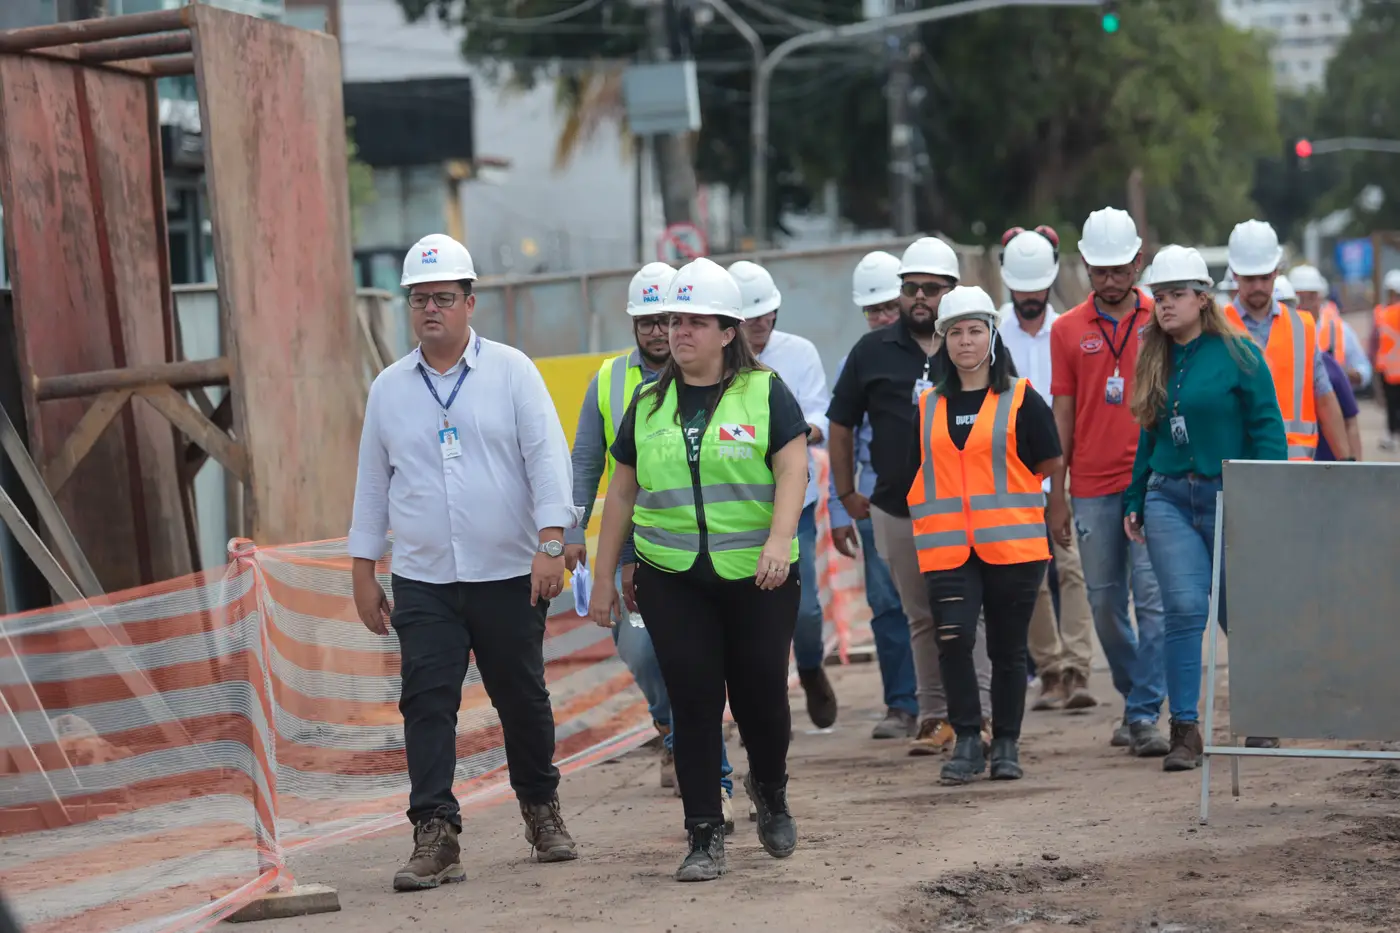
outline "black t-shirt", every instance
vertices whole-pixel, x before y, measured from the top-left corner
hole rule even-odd
[[[1035,390],[1028,385],[1021,406],[1016,415],[1016,440],[1018,457],[1029,470],[1046,461],[1061,456],[1062,450],[1052,410]],[[964,448],[989,390],[983,389],[956,392],[947,396],[947,427],[951,440],[960,451]],[[909,461],[912,465],[912,475],[917,476],[922,460],[922,439],[917,433],[908,451]]]
[[[878,479],[870,501],[889,514],[908,518],[907,493],[918,471],[918,461],[911,467],[908,461],[909,444],[918,442],[917,399],[914,394],[915,381],[923,379],[936,385],[943,376],[940,360],[927,357],[902,320],[864,335],[851,350],[835,387],[828,411],[828,419],[856,431],[868,414],[872,430],[870,456]]]

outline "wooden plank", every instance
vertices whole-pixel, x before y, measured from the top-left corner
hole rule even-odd
[[[202,405],[196,396],[195,403],[201,414],[222,431],[228,432],[232,424],[232,393],[226,393],[218,406],[208,411],[204,411],[204,405],[210,404],[206,396]],[[192,482],[209,458],[208,452],[197,443],[191,442],[185,447],[182,468],[182,481],[188,484]]]
[[[242,16],[202,4],[191,7],[220,298],[226,316],[227,354],[233,362],[234,432],[247,451],[247,534],[260,543],[286,543],[344,535],[353,503],[354,471],[324,469],[327,463],[353,463],[357,455],[362,396],[357,328],[351,318],[354,300],[340,57],[334,37]],[[309,296],[292,316],[285,312],[288,294]]]
[[[246,479],[247,473],[246,453],[242,445],[234,441],[217,426],[193,407],[175,390],[167,386],[158,386],[139,390],[138,394],[172,424],[180,430],[235,476]]]
[[[41,401],[83,397],[118,389],[137,389],[148,386],[166,385],[178,388],[188,388],[228,384],[230,365],[228,359],[220,357],[202,360],[129,365],[125,368],[76,373],[33,379],[34,396]]]
[[[112,421],[121,411],[132,394],[130,390],[108,391],[97,398],[84,414],[60,451],[43,467],[44,478],[51,492],[56,493],[61,490],[71,477],[73,472]]]

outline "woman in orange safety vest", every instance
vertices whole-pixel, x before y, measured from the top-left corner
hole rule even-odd
[[[1049,525],[1067,546],[1070,530],[1060,443],[1051,409],[1025,378],[1020,380],[996,329],[998,313],[988,294],[979,287],[957,287],[943,298],[936,327],[943,340],[933,369],[947,375],[920,397],[916,458],[921,466],[908,495],[918,558],[931,605],[950,720],[956,734],[955,751],[940,773],[944,784],[967,784],[987,769],[987,753],[981,740],[982,715],[973,656],[979,614],[984,614],[987,649],[992,665],[990,776],[995,781],[1021,778],[1018,749],[1027,682],[1027,634],[1039,587],[1049,560],[1043,479],[1051,477]]]

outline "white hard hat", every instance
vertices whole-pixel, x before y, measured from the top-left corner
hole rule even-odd
[[[1213,283],[1205,260],[1196,249],[1177,245],[1169,245],[1162,248],[1157,254],[1148,269],[1142,284],[1148,287],[1178,283],[1188,283],[1202,290],[1210,288]]]
[[[1218,286],[1226,292],[1234,291],[1238,291],[1238,284],[1234,277],[1234,273],[1227,267],[1225,274]]]
[[[1297,292],[1312,292],[1325,295],[1328,291],[1328,283],[1317,268],[1311,265],[1299,265],[1288,272],[1288,277]]]
[[[1296,306],[1298,300],[1298,296],[1294,286],[1287,276],[1280,273],[1275,279],[1273,296],[1276,301]]]
[[[1271,225],[1266,222],[1251,219],[1235,226],[1228,240],[1228,256],[1229,266],[1235,275],[1251,276],[1272,274],[1278,270],[1282,259],[1282,253],[1277,234]]]
[[[862,308],[891,301],[899,296],[901,283],[899,276],[901,267],[900,259],[887,252],[877,251],[865,255],[855,269],[852,278],[853,302]]]
[[[998,311],[990,296],[979,286],[959,286],[950,290],[943,298],[940,304],[936,327],[937,332],[941,337],[958,320],[971,317],[985,320],[992,328],[997,325],[999,317]]]
[[[728,268],[728,272],[739,285],[743,306],[743,319],[751,319],[778,310],[781,304],[781,293],[777,288],[770,273],[760,265],[746,260],[738,260]]]
[[[720,265],[705,257],[700,257],[682,266],[671,279],[660,309],[667,312],[722,316],[743,319],[742,290],[733,276]]]
[[[1085,223],[1078,247],[1082,259],[1090,266],[1103,268],[1121,266],[1132,262],[1141,250],[1142,242],[1133,219],[1126,211],[1107,207],[1090,214]]]
[[[669,283],[676,273],[675,269],[665,262],[655,261],[644,266],[633,276],[628,289],[627,311],[630,316],[645,316],[663,313],[662,305]]]
[[[1001,257],[1001,275],[1004,285],[1011,290],[1021,292],[1037,292],[1049,288],[1057,277],[1059,268],[1054,246],[1045,235],[1032,231],[1023,231],[1012,238],[1004,247]]]
[[[410,248],[404,260],[401,286],[406,287],[425,282],[472,280],[477,279],[472,258],[465,246],[446,234],[431,234],[422,238]]]
[[[910,244],[903,253],[898,271],[900,276],[911,273],[919,273],[944,276],[951,278],[956,282],[960,277],[958,259],[952,248],[940,239],[933,237],[922,237]]]
[[[1400,293],[1400,270],[1391,270],[1385,274],[1383,281],[1383,291],[1390,292]]]

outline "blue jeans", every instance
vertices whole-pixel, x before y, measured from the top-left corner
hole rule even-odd
[[[917,716],[919,712],[916,693],[916,679],[908,623],[888,567],[877,551],[872,521],[868,518],[856,522],[864,560],[866,599],[872,613],[871,627],[883,684],[885,706]]]
[[[820,586],[816,567],[817,529],[815,515],[817,502],[803,508],[798,525],[800,589],[800,602],[794,637],[794,651],[797,668],[801,670],[821,669],[824,653],[824,619],[819,597]]]
[[[613,628],[613,640],[619,656],[631,674],[648,703],[649,712],[654,722],[666,726],[671,726],[671,711],[669,697],[649,633],[644,627],[637,627],[625,619]],[[729,776],[734,772],[727,759],[727,750],[721,732],[721,785],[732,795],[733,783]],[[674,737],[669,730],[663,739],[666,749],[672,750]],[[620,566],[616,574],[615,584],[620,594],[622,587]]]
[[[1203,634],[1207,625],[1212,577],[1216,497],[1222,488],[1220,478],[1168,477],[1155,474],[1150,477],[1143,515],[1144,531],[1154,567],[1158,569],[1165,612],[1165,669],[1171,719],[1178,722],[1198,722],[1202,668],[1201,657]],[[1224,624],[1224,567],[1221,571],[1221,620]]]
[[[1128,722],[1157,722],[1165,693],[1163,602],[1147,547],[1131,542],[1125,534],[1122,493],[1105,496],[1072,499],[1074,518],[1087,591],[1096,631],[1110,667],[1114,686],[1125,699],[1125,717]],[[1130,620],[1128,599],[1130,586],[1137,620],[1136,634]]]

